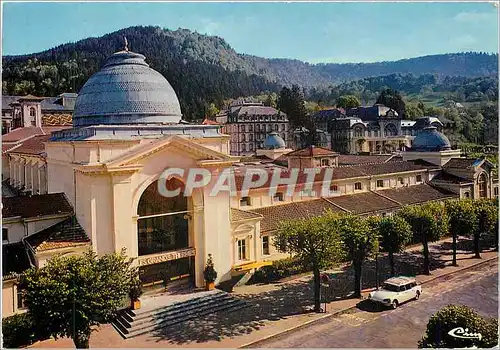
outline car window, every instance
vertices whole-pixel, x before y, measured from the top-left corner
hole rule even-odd
[[[406,290],[411,290],[409,289],[413,288],[413,283],[410,283],[406,285]]]
[[[383,289],[388,291],[397,292],[399,291],[399,287],[391,284],[385,283],[384,282]]]

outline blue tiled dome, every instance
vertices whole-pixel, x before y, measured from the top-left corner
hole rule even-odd
[[[78,127],[93,125],[153,124],[170,123],[178,123],[181,118],[181,111],[178,99],[171,85],[161,74],[149,67],[143,55],[127,51],[120,51],[108,58],[101,70],[90,77],[80,91],[76,100],[73,116],[73,126]]]
[[[450,143],[447,137],[436,129],[436,127],[426,127],[419,132],[413,141],[411,150],[421,152],[427,152],[448,150],[452,149]]]
[[[285,141],[275,132],[270,132],[268,136],[264,142],[264,148],[267,149],[276,149],[285,148],[286,146]]]

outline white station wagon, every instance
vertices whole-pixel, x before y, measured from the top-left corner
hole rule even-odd
[[[385,281],[382,287],[376,291],[370,292],[368,298],[372,301],[386,306],[390,306],[395,309],[401,304],[412,299],[418,300],[421,294],[421,286],[416,281],[414,277],[399,276],[391,278]]]

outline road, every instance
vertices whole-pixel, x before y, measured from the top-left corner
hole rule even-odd
[[[449,304],[463,304],[473,308],[483,316],[498,317],[498,268],[496,258],[493,262],[489,262],[472,270],[464,271],[424,285],[420,300],[407,302],[394,310],[387,310],[377,311],[370,307],[364,302],[355,311],[338,316],[308,327],[258,345],[267,348],[332,348],[336,347],[347,348],[415,348],[425,331],[428,320],[436,311]]]

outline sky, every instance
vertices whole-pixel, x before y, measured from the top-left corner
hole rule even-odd
[[[69,3],[55,2],[2,2],[2,55],[9,55],[39,52],[67,42],[73,42],[89,37],[97,37],[126,27],[138,25],[154,25],[169,29],[186,28],[200,33],[222,37],[238,52],[269,58],[291,58],[314,63],[325,62],[372,62],[407,58],[433,54],[469,51],[498,52],[498,8],[491,3],[420,3],[363,3],[359,2],[329,3],[308,2],[238,3],[181,3],[73,2]]]

